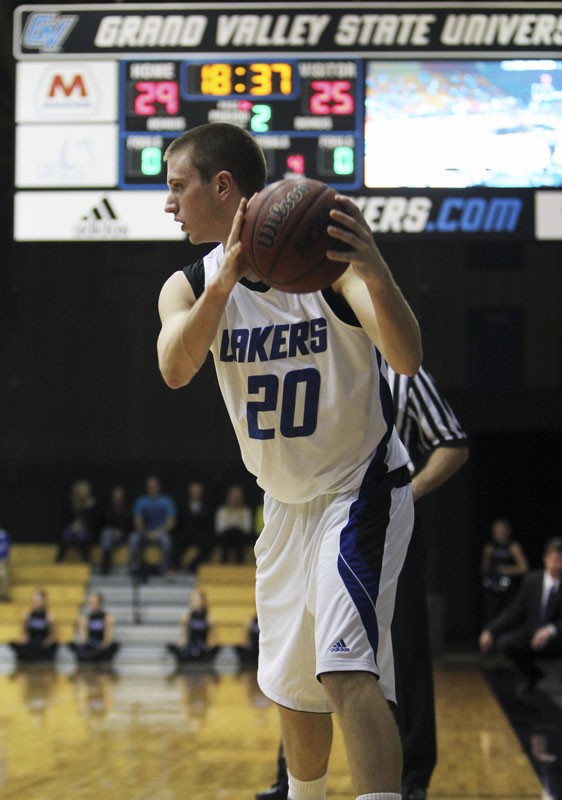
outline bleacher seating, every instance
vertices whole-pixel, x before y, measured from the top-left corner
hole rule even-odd
[[[198,577],[198,586],[206,592],[210,612],[214,622],[216,640],[218,644],[231,646],[245,644],[248,625],[255,615],[255,564],[236,565],[209,563],[201,566]]]
[[[159,577],[150,578],[149,583],[138,586],[138,610],[133,603],[133,585],[126,569],[126,548],[117,549],[114,574],[106,578],[79,560],[79,554],[68,550],[68,560],[60,564],[54,563],[56,547],[52,545],[14,544],[11,553],[11,600],[0,604],[0,645],[20,637],[22,618],[29,609],[32,592],[39,587],[47,591],[50,609],[57,622],[59,640],[64,643],[73,639],[77,620],[89,590],[101,590],[106,598],[106,607],[114,614],[116,621],[116,637],[123,643],[115,666],[145,668],[168,663],[164,645],[167,641],[176,640],[180,615],[187,607],[190,591],[196,585],[206,592],[215,628],[215,642],[226,648],[246,643],[248,625],[255,615],[255,564],[227,565],[213,562],[201,566],[197,580],[182,573],[173,584]],[[150,546],[146,549],[147,563],[154,564],[159,561],[159,548]],[[60,657],[69,658],[64,649]]]
[[[62,642],[72,639],[80,608],[83,603],[91,572],[89,565],[81,563],[54,564],[56,547],[52,545],[30,544],[15,544],[11,547],[10,556],[11,590],[9,602],[0,603],[0,644],[19,638],[21,631],[21,619],[30,607],[31,596],[36,589],[41,588],[47,592],[50,610],[57,623],[58,636]]]

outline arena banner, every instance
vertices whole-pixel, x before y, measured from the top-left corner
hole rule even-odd
[[[255,134],[265,152],[269,181],[301,175],[319,179],[357,200],[375,234],[383,238],[562,239],[562,221],[558,217],[562,180],[562,6],[557,2],[392,3],[205,3],[20,6],[14,15],[14,55],[17,61],[16,108],[16,190],[49,191],[90,188],[147,196],[166,189],[165,147],[183,130],[208,122],[231,122]],[[33,147],[34,159],[25,161],[31,143],[49,142],[48,148]]]

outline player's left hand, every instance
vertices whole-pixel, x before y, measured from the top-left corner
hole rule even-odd
[[[328,226],[328,232],[331,237],[343,243],[347,249],[339,251],[335,250],[328,251],[327,255],[330,260],[351,262],[356,273],[364,280],[384,278],[388,271],[375,243],[372,233],[363,215],[357,205],[348,197],[338,194],[335,198],[342,208],[330,210],[330,217],[336,224]]]

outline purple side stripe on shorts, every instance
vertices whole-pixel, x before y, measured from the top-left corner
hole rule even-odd
[[[379,639],[376,604],[378,598],[386,532],[388,526],[391,500],[391,490],[395,482],[385,480],[388,474],[385,459],[387,448],[394,426],[394,415],[392,395],[389,385],[381,370],[379,388],[382,411],[388,429],[379,443],[363,479],[357,499],[351,506],[348,520],[340,535],[340,554],[338,558],[338,571],[359,613],[376,659]],[[377,360],[380,371],[382,358],[377,350]]]

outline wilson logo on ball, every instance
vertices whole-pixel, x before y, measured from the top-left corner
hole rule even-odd
[[[316,180],[301,177],[297,179],[286,179],[270,184],[253,197],[246,210],[240,236],[244,256],[254,278],[284,292],[301,293],[321,290],[333,284],[347,267],[348,262],[342,258],[329,259],[327,252],[347,249],[343,242],[327,232],[337,227],[330,216],[332,209],[342,208],[336,199],[336,191],[326,184]]]
[[[267,217],[259,231],[257,239],[259,245],[268,248],[273,248],[279,231],[282,226],[303,197],[310,190],[306,184],[298,183],[289,191],[283,201],[275,203],[270,209]]]

